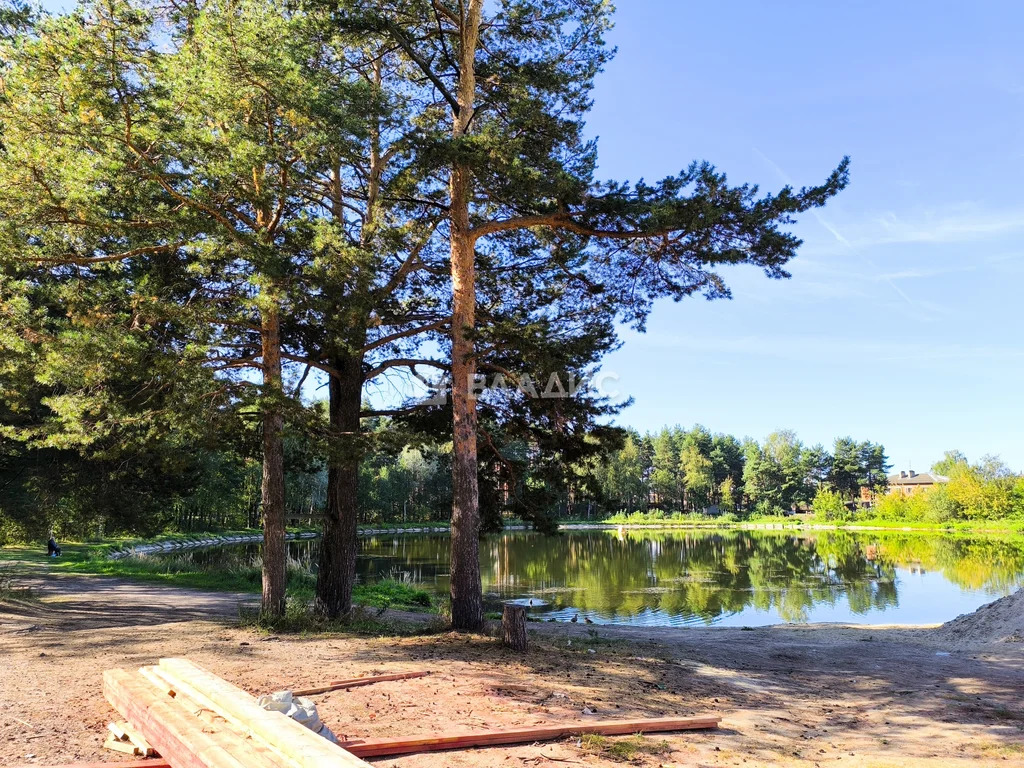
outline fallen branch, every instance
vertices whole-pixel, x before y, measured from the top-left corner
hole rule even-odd
[[[431,672],[409,672],[333,681],[323,686],[291,691],[293,696],[309,696],[337,690],[364,686],[382,682],[411,679],[427,676]]]

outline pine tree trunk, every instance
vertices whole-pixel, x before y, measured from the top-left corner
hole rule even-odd
[[[362,386],[361,359],[356,357],[332,358],[331,365],[342,377],[331,376],[329,383],[329,409],[332,432],[344,443],[332,450],[328,464],[328,485],[324,532],[320,550],[316,588],[315,610],[330,619],[348,615],[352,608],[352,593],[356,575],[358,490],[359,467],[360,463],[356,439],[359,433]]]
[[[452,328],[453,472],[453,507],[451,531],[451,579],[452,622],[455,629],[472,631],[480,629],[483,623],[482,590],[479,559],[480,519],[478,501],[477,428],[476,404],[470,389],[475,374],[474,345],[471,335],[475,317],[474,252],[472,241],[458,234],[459,225],[468,225],[468,213],[465,222],[454,222],[452,237],[452,268],[454,292],[454,308]]]
[[[264,396],[263,413],[263,453],[262,500],[263,520],[262,613],[275,617],[284,616],[286,580],[285,499],[282,398],[282,374],[279,309],[275,306],[262,312],[262,345]]]
[[[477,466],[477,418],[476,403],[471,390],[476,369],[473,335],[475,324],[475,238],[471,228],[469,208],[473,178],[471,168],[457,162],[452,169],[450,180],[450,221],[451,269],[453,284],[452,348],[453,452],[453,508],[451,526],[451,552],[450,583],[453,627],[458,630],[477,631],[483,627],[483,607],[479,555],[479,537],[480,525]],[[453,135],[457,139],[469,133],[476,93],[475,58],[478,43],[483,0],[469,0],[462,20],[460,32],[460,74],[456,98],[460,107],[454,118]]]

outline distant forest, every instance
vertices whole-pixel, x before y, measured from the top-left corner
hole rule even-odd
[[[863,485],[883,489],[889,465],[882,445],[840,437],[831,448],[803,445],[791,431],[774,432],[761,442],[716,433],[697,425],[688,431],[675,426],[647,436],[631,430],[598,427],[578,441],[582,448],[552,452],[541,449],[536,441],[522,438],[497,440],[480,461],[480,497],[487,529],[496,530],[509,518],[528,520],[545,529],[564,519],[596,519],[620,512],[700,513],[709,510],[724,514],[781,514],[783,510],[810,505],[823,486],[853,500]],[[257,527],[260,521],[260,468],[257,427],[250,427],[215,445],[199,440],[172,447],[159,442],[129,455],[81,453],[72,446],[38,447],[0,461],[0,536],[8,540],[36,538],[52,528],[65,536],[92,536]],[[367,432],[370,436],[360,465],[359,516],[361,524],[448,520],[451,508],[451,444],[397,433],[390,418],[374,417]],[[327,472],[324,447],[293,436],[286,440],[286,501],[289,523],[318,525],[326,500]]]

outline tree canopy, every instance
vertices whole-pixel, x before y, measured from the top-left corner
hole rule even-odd
[[[150,465],[139,477],[168,472],[164,463],[205,443],[217,455],[260,456],[265,612],[284,612],[286,477],[309,458],[293,447],[309,442],[327,472],[324,537],[317,588],[317,609],[335,617],[351,608],[361,460],[387,444],[443,444],[450,434],[453,622],[473,630],[483,621],[477,546],[482,510],[508,510],[543,524],[566,486],[574,499],[597,491],[596,468],[622,435],[599,424],[616,408],[587,391],[564,397],[539,397],[523,382],[585,377],[616,344],[616,321],[642,328],[657,298],[730,297],[723,268],[746,263],[780,279],[801,242],[790,230],[798,214],[823,205],[849,183],[846,158],[817,185],[765,194],[699,160],[655,183],[598,179],[597,145],[584,130],[595,78],[614,53],[604,40],[613,13],[605,0],[484,0],[273,4],[267,0],[210,0],[170,6],[139,0],[87,0],[71,13],[35,16],[18,3],[0,15],[4,65],[0,87],[0,266],[5,278],[2,300],[4,462],[43,448],[113,462],[110,444]],[[803,453],[784,433],[757,449],[696,429],[658,439],[657,493],[691,508],[736,503],[741,487],[770,504],[787,503],[802,494]],[[844,492],[878,473],[879,456],[837,448],[826,477]],[[451,398],[426,405],[405,386],[445,375]],[[364,407],[366,391],[396,384],[406,393],[389,406]],[[303,391],[312,370],[328,384],[326,409],[314,407]],[[632,462],[616,474],[622,492],[637,492]],[[628,437],[624,450],[650,453]]]

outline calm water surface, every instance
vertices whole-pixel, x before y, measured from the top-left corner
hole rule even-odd
[[[480,544],[483,588],[493,607],[509,599],[523,602],[537,618],[563,620],[588,618],[595,623],[659,626],[707,625],[752,626],[783,622],[932,623],[947,621],[1024,585],[1024,544],[991,538],[917,534],[824,532],[804,534],[764,531],[570,531],[554,537],[514,532],[489,537]],[[373,536],[363,539],[357,565],[360,579],[401,578],[447,595],[449,539],[444,535]],[[196,552],[191,556],[204,562],[255,557],[259,548],[242,546]],[[290,556],[314,569],[318,541],[291,542]]]

